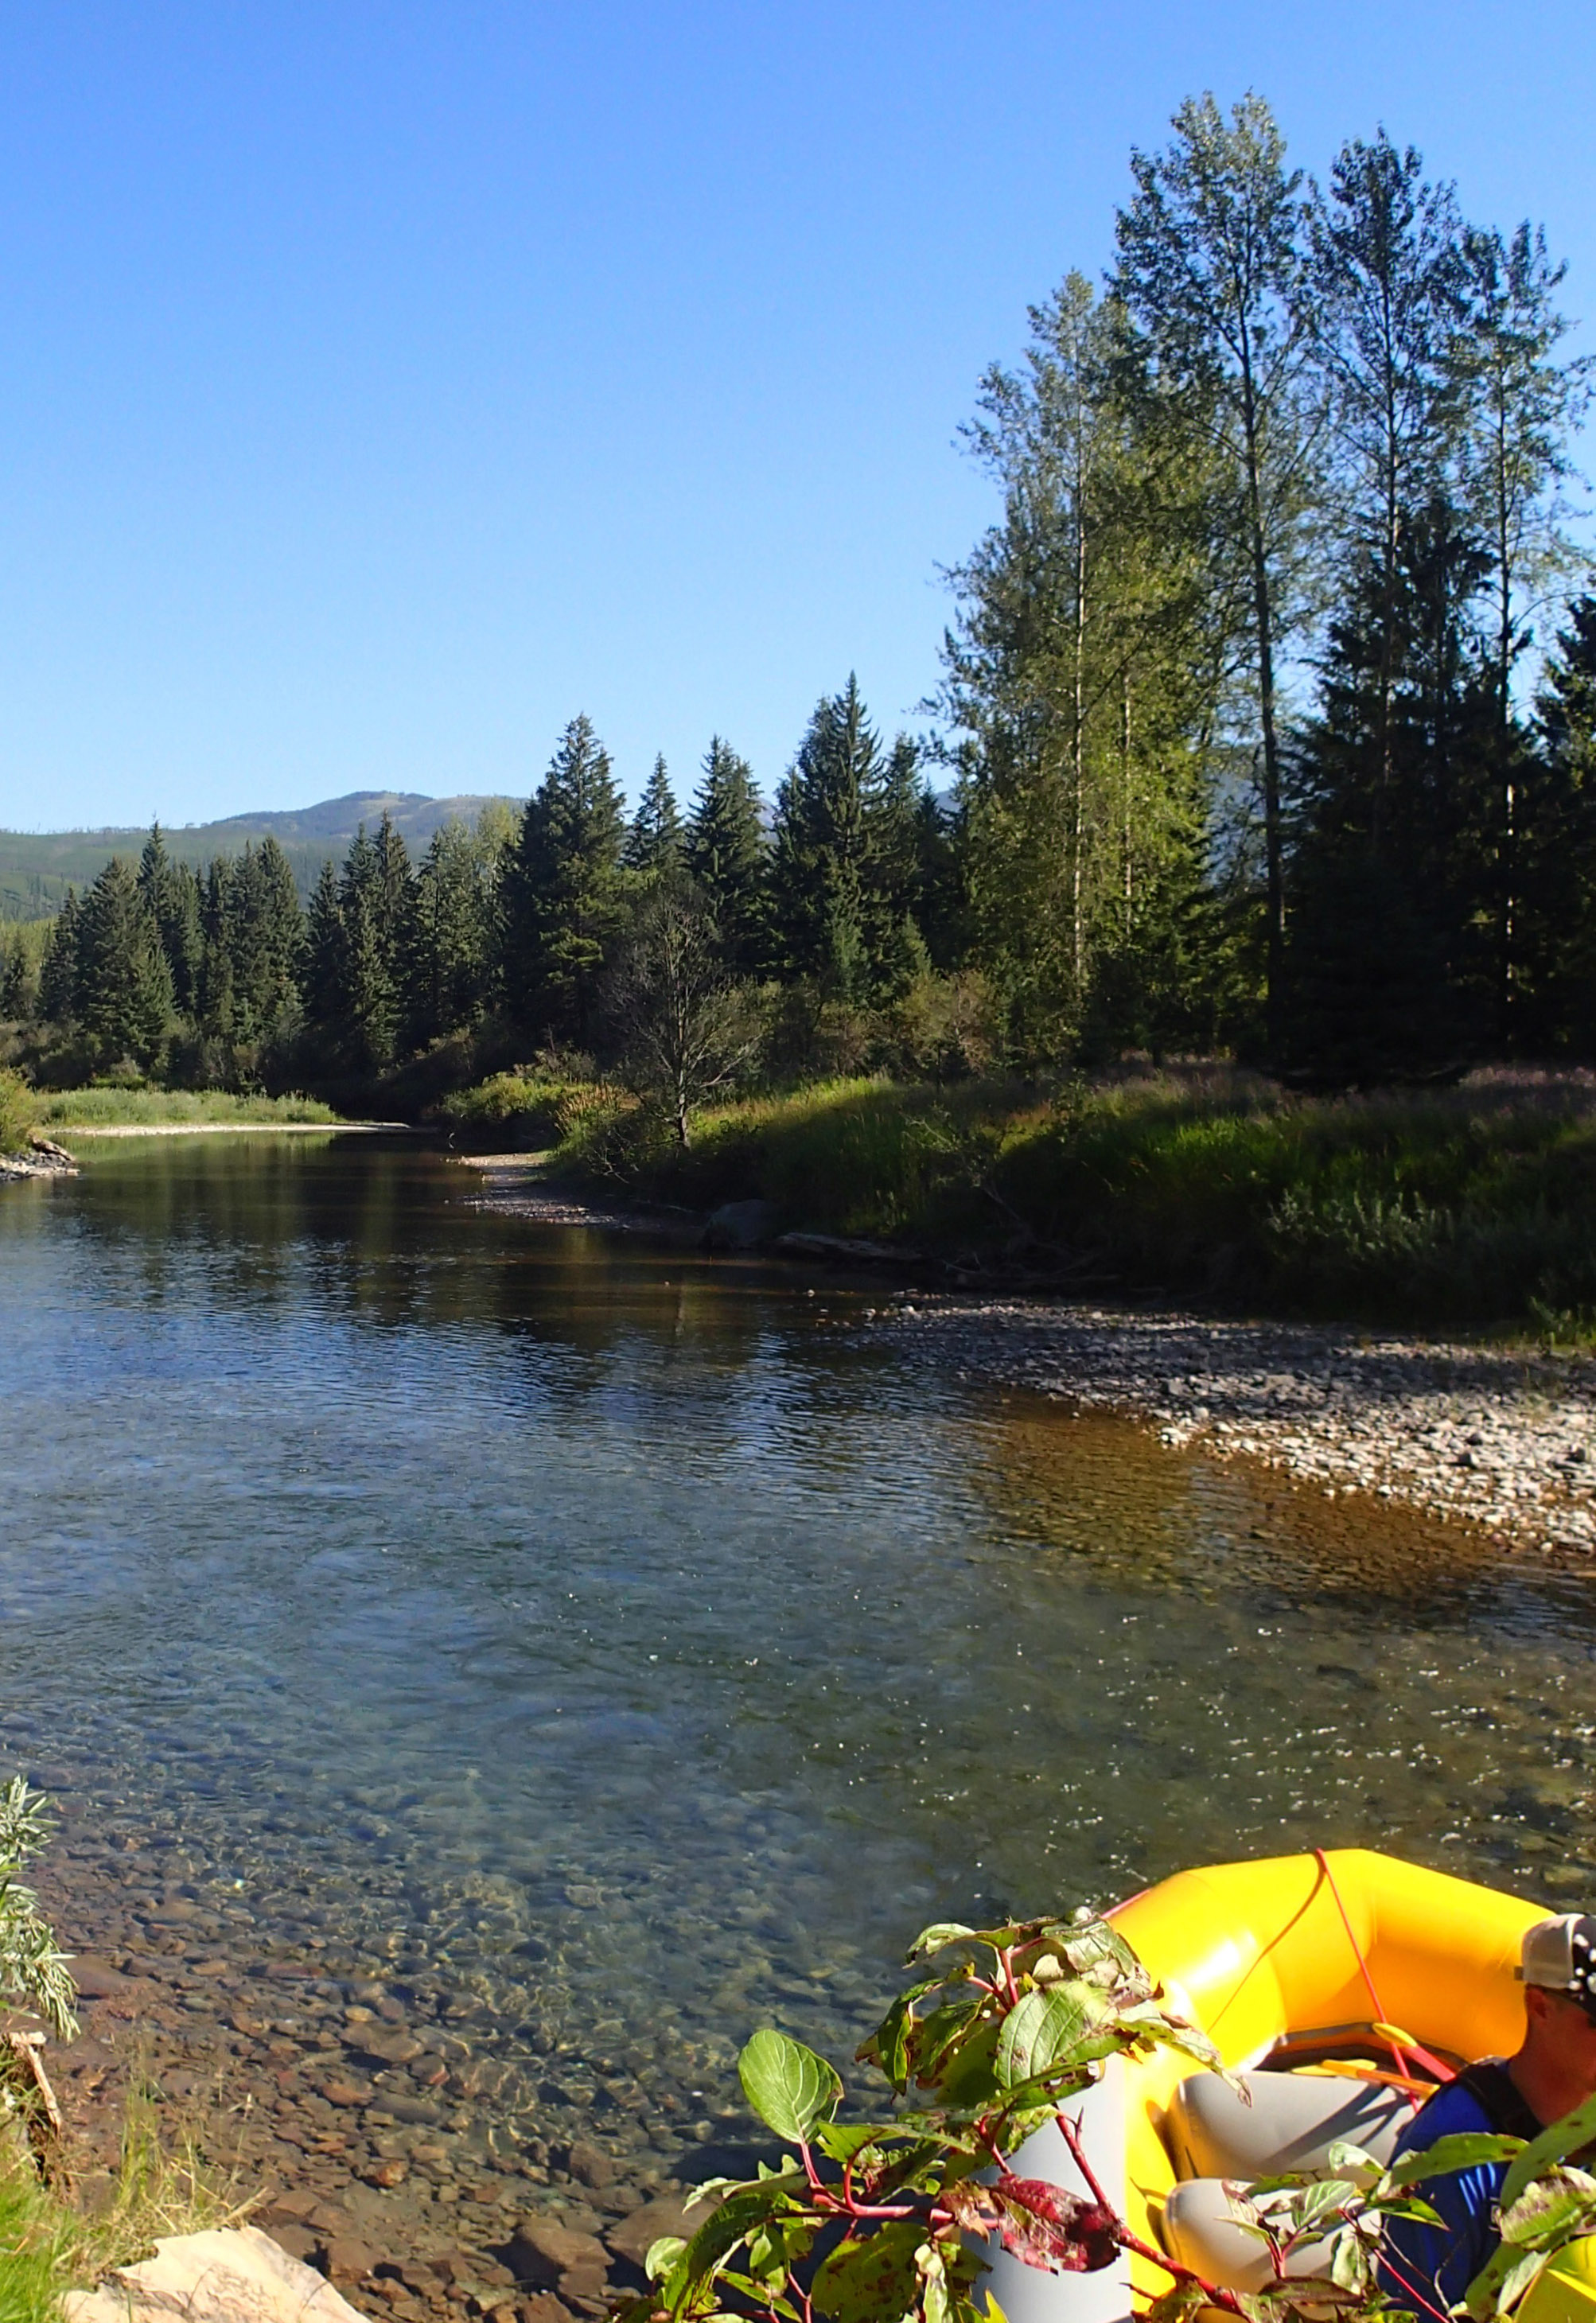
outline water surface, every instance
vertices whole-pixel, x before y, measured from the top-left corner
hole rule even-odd
[[[8,1188],[0,1198],[0,1757],[58,1783],[69,1814],[60,1866],[75,1942],[169,1980],[196,2034],[331,2043],[358,1984],[417,2032],[454,2027],[464,2069],[374,2070],[363,2126],[376,2138],[405,2118],[510,2155],[594,2134],[640,2182],[736,2121],[733,2051],[756,2023],[776,2020],[847,2061],[922,1922],[1114,1897],[1187,1862],[1330,1843],[1368,1842],[1541,1896],[1559,1907],[1596,1896],[1589,1801],[1595,1629],[1588,1587],[1390,1512],[1360,1511],[1166,1449],[1132,1426],[923,1376],[853,1344],[848,1321],[868,1293],[472,1208],[468,1174],[423,1149],[265,1137],[105,1144],[75,1183]],[[292,2006],[260,1997],[262,1963],[298,1973]]]

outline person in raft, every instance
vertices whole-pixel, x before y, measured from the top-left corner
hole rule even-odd
[[[1536,1924],[1524,1935],[1518,1976],[1525,1987],[1526,2029],[1522,2043],[1512,2058],[1477,2061],[1436,2090],[1411,2121],[1396,2147],[1397,2156],[1425,2150],[1447,2135],[1490,2132],[1531,2139],[1596,2092],[1596,1916],[1570,1914]],[[1410,2218],[1386,2221],[1380,2272],[1381,2289],[1393,2304],[1426,2318],[1454,2306],[1500,2245],[1495,2207],[1508,2165],[1502,2162],[1437,2177],[1417,2190],[1444,2222],[1438,2228]]]

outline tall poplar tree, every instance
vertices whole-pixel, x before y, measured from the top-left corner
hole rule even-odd
[[[1264,840],[1268,978],[1271,1032],[1278,1030],[1286,924],[1279,669],[1282,654],[1307,611],[1307,519],[1315,504],[1316,439],[1299,246],[1303,213],[1300,172],[1287,172],[1284,140],[1267,104],[1249,92],[1225,119],[1211,94],[1184,102],[1172,118],[1175,138],[1160,154],[1132,153],[1137,196],[1117,216],[1114,289],[1133,326],[1148,374],[1184,405],[1189,424],[1205,431],[1220,464],[1213,540],[1219,586],[1243,583],[1247,607]]]

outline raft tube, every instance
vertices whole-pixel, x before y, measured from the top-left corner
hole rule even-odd
[[[1339,1850],[1183,1871],[1132,1898],[1107,1914],[1177,2006],[1203,2027],[1227,2069],[1305,2070],[1298,2058],[1392,2061],[1374,2025],[1395,2026],[1440,2059],[1460,2061],[1515,2051],[1523,2034],[1522,1995],[1515,1977],[1524,1930],[1547,1914],[1545,1906],[1371,1850]],[[1191,2158],[1181,2147],[1182,2088],[1197,2069],[1172,2050],[1110,2061],[1101,2081],[1069,2108],[1080,2112],[1087,2156],[1105,2191],[1116,2198],[1132,2232],[1156,2247],[1167,2247],[1164,2211]],[[1011,2323],[1121,2323],[1168,2286],[1169,2278],[1147,2261],[1128,2257],[1094,2275],[1049,2275],[1013,2259],[993,2242],[986,2286]],[[1055,2126],[1036,2132],[1012,2159],[1015,2172],[1086,2191]],[[1353,2080],[1344,2085],[1353,2094],[1383,2085]],[[1225,2174],[1264,2175],[1260,2167]]]

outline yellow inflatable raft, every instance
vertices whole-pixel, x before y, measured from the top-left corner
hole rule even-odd
[[[1389,2154],[1431,2076],[1420,2050],[1448,2065],[1516,2049],[1523,2033],[1522,1997],[1514,1975],[1524,1930],[1546,1915],[1546,1907],[1371,1851],[1351,1849],[1184,1871],[1119,1905],[1109,1916],[1152,1972],[1208,2034],[1227,2068],[1247,2071],[1254,2104],[1242,2107],[1222,2081],[1168,2051],[1143,2061],[1115,2061],[1084,2102],[1084,2135],[1090,2161],[1105,2190],[1120,2189],[1125,2217],[1137,2236],[1197,2265],[1209,2280],[1235,2280],[1269,2263],[1257,2239],[1225,2224],[1209,2192],[1220,2181],[1316,2165],[1337,2137]],[[1117,2323],[1169,2283],[1149,2262],[1136,2260],[1096,2276],[1047,2277],[997,2254],[992,2288],[1011,2323]],[[1079,2186],[1061,2138],[1050,2126],[1028,2141],[1016,2169]]]

